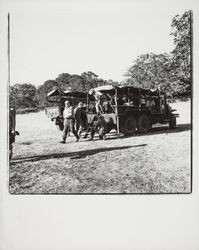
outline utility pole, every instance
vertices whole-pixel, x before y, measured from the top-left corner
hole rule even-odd
[[[8,87],[10,84],[10,15],[8,12],[8,38],[7,36],[8,42],[7,50],[8,60]]]

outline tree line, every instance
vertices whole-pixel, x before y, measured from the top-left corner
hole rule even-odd
[[[173,40],[174,42],[174,49],[169,53],[158,54],[152,53],[148,53],[138,56],[137,58],[129,68],[125,74],[126,79],[120,83],[109,80],[104,80],[100,78],[94,73],[90,71],[82,73],[81,75],[75,74],[63,73],[53,80],[48,80],[36,88],[32,83],[16,84],[14,86],[10,86],[9,99],[10,106],[17,109],[30,108],[43,108],[47,105],[52,105],[52,103],[48,103],[46,99],[47,93],[54,89],[77,91],[85,92],[95,87],[108,84],[117,85],[130,85],[147,89],[155,89],[157,88],[165,92],[170,98],[174,99],[183,97],[188,99],[191,95],[192,82],[191,73],[191,20],[192,22],[191,11],[187,11],[183,14],[174,16],[171,23]]]
[[[85,72],[80,75],[76,74],[72,75],[68,73],[63,73],[59,75],[55,80],[47,80],[41,85],[36,88],[35,86],[29,83],[21,84],[15,84],[14,86],[10,86],[10,94],[9,92],[10,97],[9,99],[11,107],[15,107],[16,109],[31,108],[37,108],[41,109],[46,106],[50,106],[57,105],[48,102],[46,98],[48,93],[54,89],[58,89],[64,91],[68,90],[73,91],[87,92],[91,89],[99,86],[108,84],[117,85],[118,83],[111,80],[104,80],[100,78],[95,74],[90,71],[89,72]]]
[[[173,36],[174,45],[174,49],[170,53],[158,54],[150,53],[138,56],[133,65],[127,70],[126,74],[127,78],[124,84],[128,84],[132,85],[136,87],[151,88],[158,88],[165,92],[170,96],[175,99],[181,97],[191,97],[191,87],[192,83],[191,74],[191,24],[192,19],[191,16],[191,11],[187,11],[182,15],[177,15],[173,18],[171,23],[172,31],[171,35]]]

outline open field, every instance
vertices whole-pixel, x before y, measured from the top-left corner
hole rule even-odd
[[[190,101],[172,104],[173,107],[177,108],[180,116],[177,120],[178,125],[176,129],[170,130],[167,125],[154,127],[151,132],[143,135],[135,135],[131,137],[124,137],[113,132],[107,136],[107,140],[103,141],[99,140],[97,136],[94,141],[89,141],[82,138],[77,144],[73,136],[68,137],[66,144],[60,144],[61,137],[61,133],[43,112],[21,115],[17,115],[17,130],[21,133],[15,140],[13,157],[10,163],[9,172],[9,187],[10,193],[16,194],[71,193],[185,193],[191,192],[191,135],[190,112]]]

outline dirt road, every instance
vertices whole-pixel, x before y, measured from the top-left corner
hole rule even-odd
[[[69,137],[66,144],[60,144],[61,136],[61,132],[57,130],[54,124],[45,116],[44,112],[22,115],[17,115],[17,129],[21,135],[15,139],[13,160],[10,163],[10,192],[14,194],[31,193],[31,194],[50,193],[160,193],[189,193],[191,189],[191,136],[190,113],[190,101],[187,102],[175,103],[171,105],[177,109],[180,116],[177,121],[178,125],[176,129],[172,130],[165,126],[157,126],[153,128],[151,132],[143,135],[135,135],[131,137],[125,137],[112,133],[107,136],[107,140],[101,141],[96,137],[94,141],[90,141],[82,139],[76,144],[74,136]]]

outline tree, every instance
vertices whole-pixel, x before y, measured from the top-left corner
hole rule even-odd
[[[71,91],[77,91],[84,92],[86,90],[85,87],[85,83],[84,79],[80,76],[76,74],[72,75],[70,77],[70,87]]]
[[[170,54],[164,53],[165,54],[160,54],[148,53],[150,54],[145,54],[138,57],[134,63],[133,66],[130,67],[125,75],[126,76],[128,77],[126,81],[125,82],[126,85],[132,85],[135,87],[139,87],[147,89],[151,89],[158,88],[169,93],[171,92],[171,83],[173,79],[171,71],[171,58]]]
[[[59,74],[57,78],[55,80],[58,84],[58,88],[59,88],[64,91],[71,87],[70,80],[71,75],[67,73],[61,73],[63,74]]]
[[[47,93],[48,93],[54,89],[56,89],[58,87],[58,83],[54,80],[48,80],[46,81],[45,81],[43,85],[38,86],[37,90],[36,91],[36,96],[35,98],[37,102],[39,107],[42,108],[44,108],[46,105],[51,106],[52,106],[52,103],[48,103],[46,99]]]
[[[157,87],[173,96],[178,97],[180,96],[189,97],[191,93],[191,86],[192,82],[191,73],[191,19],[191,11],[187,11],[181,16],[177,15],[172,19],[172,23],[171,25],[173,30],[171,34],[174,38],[174,45],[175,47],[171,53],[157,54],[159,55],[153,53],[141,55],[135,60],[134,65],[130,67],[125,75],[129,77],[122,83],[128,85],[132,85],[136,87],[149,88],[157,88]]]
[[[85,78],[86,78],[86,79],[91,81],[92,80],[97,80],[98,79],[98,75],[97,75],[94,73],[90,71],[86,72],[84,72],[80,75]]]
[[[105,84],[114,86],[118,86],[120,84],[116,81],[114,81],[111,79],[108,80],[107,81],[106,79]]]
[[[86,72],[83,72],[81,75],[81,76],[84,80],[85,87],[85,91],[88,91],[92,88],[94,88],[98,86],[103,85],[103,80],[98,78],[98,75],[97,75],[90,71]]]
[[[64,91],[68,90],[86,92],[95,87],[107,84],[106,80],[99,79],[97,75],[90,71],[82,73],[81,75],[75,74],[71,75],[67,73],[63,73],[58,75],[58,77],[54,80],[49,80],[45,81],[42,85],[38,86],[38,88],[31,84],[15,84],[14,86],[10,86],[9,92],[10,98],[9,96],[10,107],[13,107],[17,109],[22,108],[32,108],[36,107],[39,108],[43,108],[46,106],[53,106],[57,105],[56,101],[56,97],[54,97],[54,102],[48,102],[46,97],[49,92],[55,89],[58,89]]]
[[[177,15],[173,18],[172,23],[171,25],[173,30],[171,34],[174,38],[174,43],[175,47],[171,54],[173,55],[172,62],[173,74],[176,75],[177,83],[175,86],[175,90],[180,94],[185,95],[190,95],[191,91],[191,83],[192,85],[191,78],[191,38],[192,40],[191,33],[191,24],[192,26],[191,19],[192,21],[191,15],[192,15],[191,11],[187,11],[182,15]]]
[[[35,99],[36,89],[36,88],[34,85],[27,83],[23,84],[16,84],[12,87],[10,87],[10,96],[9,100],[10,104],[10,107],[13,107],[17,109],[20,108],[27,108],[36,107],[37,105],[37,103]]]
[[[14,86],[9,86],[9,106],[12,108],[18,108],[18,100],[17,100]]]
[[[85,86],[84,79],[80,76],[76,74],[72,75],[71,75],[67,73],[61,73],[63,74],[59,74],[59,75],[55,80],[58,84],[58,88],[63,91],[69,90],[70,89],[72,91],[85,91],[85,89],[84,84]]]

